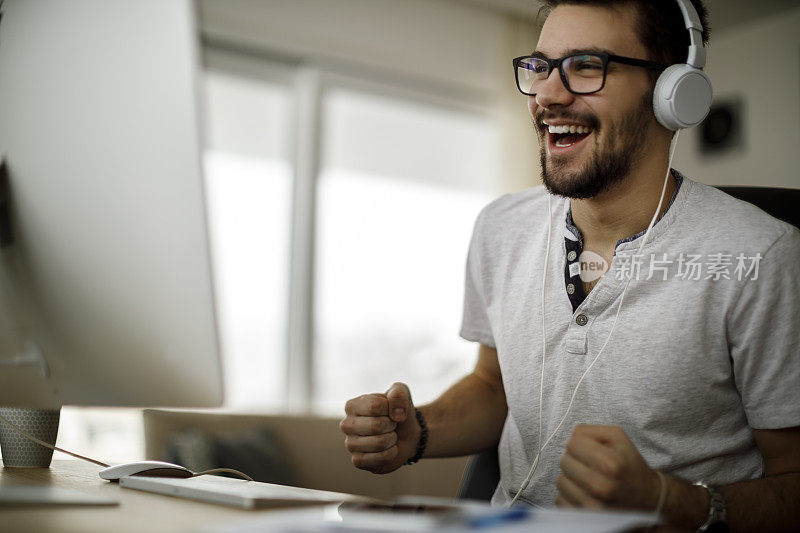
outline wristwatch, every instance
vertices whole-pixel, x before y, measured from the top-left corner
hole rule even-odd
[[[716,487],[710,486],[702,482],[698,482],[693,484],[705,488],[709,494],[710,498],[710,503],[708,515],[705,523],[698,528],[697,532],[707,532],[711,533],[722,532],[728,532],[729,528],[726,519],[726,507],[724,498],[722,494]]]

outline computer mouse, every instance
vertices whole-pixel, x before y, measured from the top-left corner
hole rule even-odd
[[[112,466],[104,469],[99,472],[99,476],[103,479],[111,481],[118,481],[121,477],[130,476],[165,477],[180,478],[187,478],[191,477],[195,474],[188,469],[182,466],[166,462],[158,461],[137,461]]]

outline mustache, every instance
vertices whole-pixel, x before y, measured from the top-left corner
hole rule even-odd
[[[545,132],[548,127],[544,122],[546,120],[551,121],[558,120],[571,121],[585,125],[590,127],[594,130],[600,130],[600,122],[597,116],[589,113],[580,113],[569,111],[548,111],[539,112],[535,118],[535,127],[541,132]]]

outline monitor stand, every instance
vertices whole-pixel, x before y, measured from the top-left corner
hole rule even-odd
[[[24,352],[10,357],[4,357],[0,358],[0,367],[11,367],[15,368],[24,367],[34,367],[39,377],[43,379],[48,379],[50,375],[49,367],[41,349],[34,341],[26,341],[24,348]],[[0,354],[0,356],[5,356],[5,354]]]

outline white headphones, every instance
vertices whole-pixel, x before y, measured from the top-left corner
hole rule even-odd
[[[691,36],[686,63],[671,65],[661,74],[656,83],[653,98],[654,113],[658,121],[666,128],[673,131],[691,127],[700,123],[709,112],[712,98],[712,89],[710,79],[702,70],[706,61],[706,51],[702,43],[702,25],[696,10],[689,0],[677,0],[685,21],[686,28]]]

